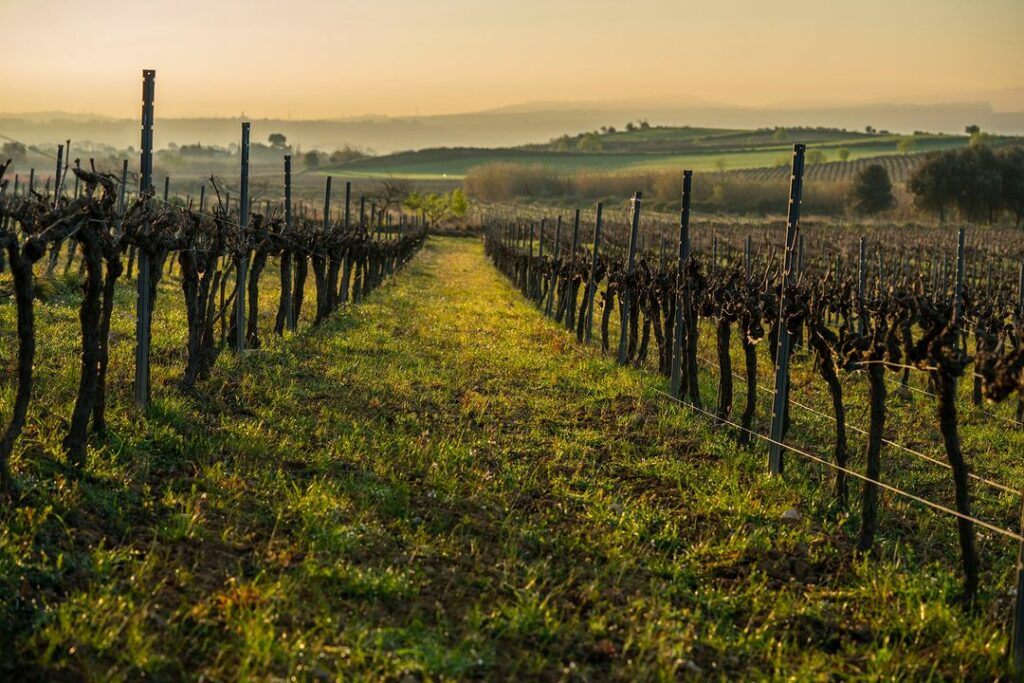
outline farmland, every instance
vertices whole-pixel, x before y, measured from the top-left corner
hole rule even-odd
[[[331,168],[328,173],[356,177],[392,176],[419,179],[461,179],[473,167],[489,163],[538,164],[558,172],[640,172],[687,168],[702,171],[736,170],[785,166],[790,147],[789,138],[807,139],[809,149],[818,151],[822,156],[819,163],[836,160],[840,149],[848,150],[850,161],[898,154],[901,136],[889,134],[850,133],[845,131],[746,131],[687,128],[655,127],[649,129],[596,135],[600,147],[592,151],[578,151],[580,137],[550,143],[498,149],[469,148],[429,149],[370,158]],[[951,135],[913,135],[913,153],[966,147],[968,137]]]

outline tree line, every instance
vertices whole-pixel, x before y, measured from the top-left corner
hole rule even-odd
[[[1024,148],[1016,147],[996,151],[983,143],[959,150],[951,150],[933,154],[917,169],[908,182],[907,188],[914,197],[915,205],[920,209],[937,214],[941,222],[954,213],[971,222],[994,222],[1003,215],[1012,215],[1018,227],[1024,215]]]

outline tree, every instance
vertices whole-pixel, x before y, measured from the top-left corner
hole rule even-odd
[[[636,124],[631,121],[625,125],[625,130],[629,132],[633,132],[633,131],[637,130],[637,128]]]
[[[311,169],[319,167],[320,163],[320,158],[319,153],[315,150],[311,150],[303,155],[303,162],[306,167]]]
[[[974,135],[981,132],[980,126],[973,124],[965,127],[965,132],[970,136]]]
[[[871,164],[857,173],[855,178],[853,192],[856,210],[861,213],[870,214],[881,212],[891,208],[895,205],[892,184],[887,170],[881,164]]]
[[[345,145],[343,148],[333,151],[329,158],[329,162],[334,165],[338,165],[365,158],[370,155],[360,150],[349,145]]]
[[[839,161],[845,162],[849,160],[850,156],[850,150],[846,147],[841,147],[836,150],[837,157]]]
[[[952,150],[934,155],[915,172],[907,186],[915,196],[915,203],[921,208],[938,212],[940,220],[945,220],[945,211],[954,206],[966,220],[972,221],[985,219],[991,223],[1006,204],[1003,185],[1005,169],[1005,157],[999,157],[989,147],[982,145],[959,150]]]
[[[24,160],[27,156],[27,151],[26,146],[19,142],[12,141],[4,143],[0,149],[0,163],[3,163],[9,159],[16,164]]]
[[[962,150],[958,153],[959,169],[956,198],[957,207],[964,218],[973,221],[985,220],[991,224],[1003,207],[1002,168],[1001,160],[991,148],[981,145]]]
[[[450,220],[464,216],[468,210],[468,199],[459,187],[448,193],[428,193],[410,192],[403,205],[410,210],[421,212],[426,216],[430,224],[435,225],[441,224]]]
[[[1001,154],[1002,197],[1003,203],[1007,210],[1014,213],[1017,227],[1019,227],[1024,216],[1024,148],[1018,147]]]
[[[969,146],[974,147],[985,146],[989,144],[992,136],[979,130],[971,134],[969,140]]]
[[[552,151],[563,152],[569,151],[571,147],[571,138],[567,134],[552,140],[551,143]]]
[[[600,152],[603,148],[603,144],[598,135],[593,133],[588,133],[581,136],[577,145],[579,150],[585,152]]]
[[[808,151],[806,159],[808,164],[818,164],[823,163],[826,159],[826,155],[822,150],[818,149],[813,149]]]
[[[864,131],[865,129],[865,133],[872,134],[876,132],[876,131],[874,127],[870,125],[866,125]]]
[[[287,140],[285,134],[275,133],[271,133],[268,138],[268,140],[271,146],[278,149],[282,149],[286,147]]]
[[[408,180],[397,178],[387,178],[379,181],[376,190],[373,195],[374,200],[382,213],[386,214],[392,207],[396,207],[401,205],[409,195],[411,191],[411,185]]]
[[[640,121],[639,119],[639,126],[642,130],[646,130],[650,128],[650,126],[649,122],[645,119],[641,119]]]
[[[916,142],[912,136],[904,136],[897,143],[897,152],[904,155],[911,153],[916,147]]]
[[[915,171],[908,182],[907,187],[914,196],[915,205],[920,209],[937,212],[940,222],[945,222],[946,212],[956,192],[957,159],[955,154],[941,153],[932,156]]]

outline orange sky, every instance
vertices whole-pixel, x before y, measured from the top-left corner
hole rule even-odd
[[[230,116],[316,118],[378,114],[404,115],[471,111],[536,100],[619,100],[630,96],[759,106],[787,102],[864,102],[908,97],[932,100],[1024,85],[1023,0],[857,0],[718,0],[714,1],[622,0],[373,0],[253,0],[232,2],[212,0],[0,0],[5,59],[0,70],[0,112],[56,110],[136,117],[142,68],[157,68],[157,105],[161,116]]]

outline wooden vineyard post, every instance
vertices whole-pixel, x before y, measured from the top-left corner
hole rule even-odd
[[[861,236],[859,242],[859,253],[858,276],[857,292],[858,298],[858,331],[861,336],[866,335],[866,324],[864,302],[866,283],[866,249],[865,238]]]
[[[150,369],[149,364],[151,323],[151,299],[149,295],[150,283],[150,258],[146,248],[138,248],[137,300],[136,305],[136,341],[134,395],[135,404],[139,410],[145,410],[149,404],[150,392]],[[155,70],[143,70],[143,101],[141,134],[140,183],[140,194],[152,191],[153,140],[155,85]]]
[[[953,322],[958,325],[960,321],[962,304],[965,267],[964,261],[965,229],[961,227],[958,232],[958,237],[954,289],[953,312]]]
[[[684,314],[684,302],[689,295],[683,291],[686,281],[684,272],[685,264],[690,255],[689,223],[692,185],[692,170],[684,170],[683,178],[677,260],[676,300],[672,346],[670,385],[670,394],[677,399],[682,399],[683,389],[682,375],[683,353],[685,335],[684,326],[688,323]],[[748,257],[751,238],[747,237]]]
[[[1024,317],[1024,262],[1022,262],[1019,269],[1018,301],[1017,303],[1018,313]]]
[[[56,173],[54,187],[54,204],[56,205],[61,193],[61,188],[60,186],[62,175],[63,158],[65,149],[63,144],[59,144],[56,163]],[[69,154],[70,156],[70,150],[68,150]]]
[[[1008,653],[1013,671],[1019,678],[1024,672],[1024,541],[1018,541],[1018,554],[1016,572],[1016,592],[1014,598],[1014,607],[1012,615],[1011,633],[1009,642]],[[1024,534],[1024,499],[1022,503],[1020,518],[1020,531]],[[1024,273],[1024,265],[1021,272]]]
[[[292,287],[292,262],[294,258],[291,252],[286,249],[282,253],[282,275],[286,272],[288,273],[287,292],[282,298],[281,302],[284,309],[284,319],[288,330],[295,332],[297,325],[294,313],[293,298],[290,294]],[[292,192],[291,155],[284,155],[284,164],[285,194],[284,196],[285,233],[290,241],[293,237]],[[285,265],[286,260],[290,263]]]
[[[964,260],[965,228],[959,228],[958,235],[953,300],[952,324],[955,331],[956,345],[959,347],[961,317],[962,313],[965,266]],[[954,401],[956,396],[958,385],[956,378],[951,378]]]
[[[576,262],[579,246],[580,209],[575,210],[573,231],[571,244],[570,265],[570,273],[569,280],[566,284],[565,292],[568,298],[568,305],[565,312],[565,321],[566,329],[570,331],[574,330],[575,324],[578,286],[575,278]]]
[[[545,315],[551,317],[555,292],[558,284],[558,270],[554,265],[551,270],[551,277],[545,309]],[[561,233],[562,219],[560,214],[556,221],[556,226],[553,261],[556,265],[560,256]]]
[[[590,273],[588,283],[587,318],[585,322],[585,340],[588,344],[592,341],[593,319],[594,306],[597,293],[597,286],[596,277],[599,258],[599,254],[601,235],[603,203],[598,202],[596,206],[596,215]]]
[[[802,143],[794,145],[790,193],[789,198],[784,261],[780,291],[776,357],[775,387],[771,429],[771,442],[769,448],[769,473],[779,475],[783,470],[782,443],[785,436],[784,430],[788,399],[790,336],[787,328],[786,311],[788,289],[793,285],[794,252],[799,233],[800,207],[802,192],[805,147]]]
[[[122,217],[124,215],[126,204],[126,197],[127,187],[126,189],[128,166],[128,159],[123,160],[120,184],[120,188],[118,202],[118,212]]]
[[[330,208],[331,194],[332,176],[328,175],[326,179],[325,189],[322,229],[325,234],[329,231],[330,223]]]
[[[624,365],[627,361],[627,345],[631,308],[630,304],[631,290],[628,284],[628,280],[632,275],[634,270],[639,226],[640,213],[642,202],[642,195],[639,191],[634,193],[631,203],[631,222],[629,246],[627,261],[627,284],[623,289],[620,310],[620,336],[617,360],[619,364]]]
[[[348,304],[350,286],[351,272],[353,265],[351,252],[351,248],[346,248],[343,256],[342,267],[341,284],[338,296],[339,300],[344,303]],[[344,219],[344,232],[346,239],[350,236],[351,222],[351,181],[346,181],[345,190]]]
[[[239,353],[244,352],[246,345],[246,285],[249,261],[248,238],[247,232],[249,215],[249,152],[250,122],[242,122],[242,131],[240,151],[240,195],[238,204],[239,208],[239,248],[236,277],[235,323],[236,327],[235,350]]]
[[[749,234],[745,239],[744,254],[744,269],[745,277],[749,280],[752,270],[752,238]]]

